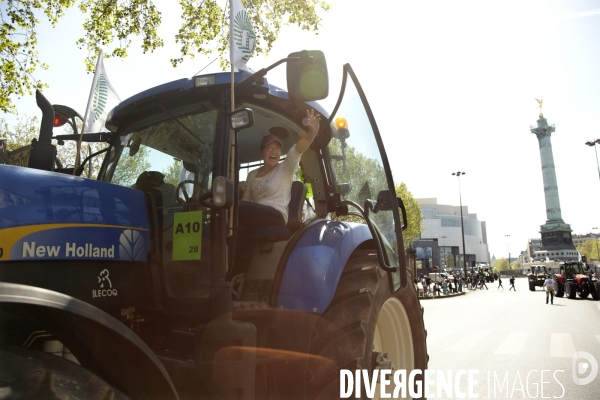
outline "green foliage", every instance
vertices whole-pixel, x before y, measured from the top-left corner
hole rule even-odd
[[[577,246],[577,250],[589,260],[593,259],[598,260],[598,250],[600,246],[600,243],[598,243],[598,239],[588,239],[581,245]]]
[[[35,16],[43,13],[54,27],[67,10],[74,7],[76,0],[5,0],[0,11],[1,26],[0,31],[0,112],[16,112],[11,97],[34,93],[34,89],[41,89],[49,86],[33,78],[37,68],[48,69],[48,65],[41,62],[38,56],[37,28],[41,22]],[[141,48],[145,54],[165,45],[164,40],[157,35],[162,19],[162,15],[151,0],[80,0],[77,6],[84,17],[84,36],[73,44],[88,51],[88,55],[84,61],[87,71],[92,72],[100,49],[107,49],[105,56],[125,58],[134,37],[141,37]],[[176,43],[180,44],[181,57],[169,60],[174,67],[180,64],[186,57],[193,58],[195,53],[204,54],[219,54],[222,68],[228,67],[229,47],[229,1],[205,0],[180,0],[181,10],[181,27],[175,37]],[[319,0],[247,0],[243,3],[251,19],[256,36],[255,56],[269,53],[283,25],[296,25],[302,29],[317,32],[321,21],[317,10],[327,11],[331,6]],[[169,1],[169,12],[172,7]]]
[[[74,0],[48,0],[44,2],[39,0],[7,1],[4,7],[0,8],[0,18],[1,22],[0,35],[0,111],[7,112],[15,112],[15,108],[10,99],[13,95],[20,96],[27,94],[32,94],[35,89],[41,89],[48,86],[34,79],[33,74],[37,67],[47,70],[48,66],[38,59],[36,26],[40,23],[34,14],[43,8],[46,15],[53,26],[64,14],[63,10],[71,6]]]
[[[229,65],[228,59],[229,43],[229,2],[210,0],[179,0],[182,7],[182,25],[176,37],[176,42],[181,44],[181,58],[171,59],[171,63],[175,66],[182,62],[185,56],[193,57],[193,47],[199,54],[212,54],[216,52],[220,55],[222,69]],[[295,25],[304,30],[318,32],[321,19],[317,13],[318,9],[327,11],[331,8],[327,3],[317,0],[247,0],[242,2],[251,19],[256,39],[255,55],[268,54],[283,25]]]
[[[115,171],[110,182],[123,186],[131,187],[135,184],[137,179],[140,175],[143,172],[150,169],[151,165],[150,161],[148,160],[149,152],[148,148],[141,146],[135,156],[122,156],[119,160],[119,167]],[[127,152],[129,150],[126,148],[123,153]]]
[[[181,161],[174,159],[172,164],[170,165],[164,170],[162,172],[164,176],[164,182],[177,186],[179,183],[179,177],[182,165]]]
[[[492,265],[493,270],[498,271],[508,271],[513,270],[515,271],[519,269],[518,263],[519,262],[515,261],[509,264],[508,259],[504,258],[499,258],[501,259],[496,259],[496,260]]]
[[[118,45],[105,57],[127,57],[127,51],[132,41],[131,36],[141,36],[142,42],[141,46],[144,53],[163,46],[165,42],[156,34],[161,22],[161,15],[151,0],[82,0],[78,7],[87,17],[83,25],[85,32],[85,36],[77,40],[76,45],[80,48],[85,48],[90,52],[85,61],[87,70],[92,72],[100,49],[108,46],[117,41]]]
[[[7,138],[7,150],[9,151],[17,149],[31,144],[32,139],[38,137],[39,129],[40,125],[38,117],[22,117],[17,119],[16,126],[10,127],[4,118],[0,118],[0,137]]]
[[[424,218],[420,208],[419,204],[407,187],[403,182],[395,187],[396,195],[401,198],[405,206],[407,217],[407,222],[408,226],[406,230],[403,231],[403,239],[405,247],[409,247],[412,241],[419,238],[424,228],[422,222]]]
[[[500,259],[496,259],[492,265],[493,268],[498,271],[503,271],[508,270],[510,269],[508,261],[506,258],[498,258]]]
[[[364,198],[375,199],[379,191],[387,188],[387,182],[385,178],[385,171],[378,161],[370,158],[361,153],[354,146],[347,146],[345,149],[345,161],[339,160],[333,161],[335,169],[338,184],[348,185],[350,188],[350,192],[345,198],[358,203],[361,207],[365,206],[358,199],[362,197],[361,193],[364,193]],[[339,140],[332,140],[329,145],[330,151],[332,155],[342,156],[341,146]],[[350,222],[364,223],[362,216],[356,215],[350,215],[348,216],[340,216],[339,219]],[[357,211],[350,207],[351,212]]]
[[[363,204],[358,199],[367,194],[369,199],[375,199],[379,191],[388,189],[385,172],[378,160],[372,159],[361,153],[354,147],[349,145],[345,149],[345,161],[334,161],[336,168],[336,173],[338,184],[349,184],[351,192],[346,198],[359,203],[362,208]],[[403,231],[403,244],[407,248],[413,240],[419,237],[423,229],[422,223],[423,217],[418,203],[405,184],[401,183],[395,187],[395,192],[403,201],[407,212],[408,228]],[[372,215],[378,227],[386,237],[391,235],[394,230],[391,213],[380,212],[381,217]],[[331,154],[341,156],[342,152],[339,140],[330,141],[329,147]],[[355,213],[347,216],[335,217],[344,221],[364,223],[363,217]]]

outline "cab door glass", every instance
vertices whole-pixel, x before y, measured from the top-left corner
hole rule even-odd
[[[210,210],[197,202],[201,195],[212,190],[213,159],[218,111],[210,110],[204,112],[177,117],[155,123],[122,137],[121,144],[112,151],[105,179],[115,184],[139,189],[151,195],[155,202],[158,243],[165,283],[165,292],[168,298],[208,298],[210,283],[209,277],[211,258]]]
[[[390,190],[395,201],[395,194],[387,159],[384,161],[378,143],[379,133],[373,119],[369,117],[368,104],[361,95],[362,91],[349,65],[345,65],[344,69],[345,75],[342,100],[330,119],[332,134],[332,139],[329,144],[329,150],[332,157],[332,166],[337,185],[337,192],[341,194],[343,200],[347,200],[357,203],[364,209],[366,200],[370,199],[375,203],[378,195],[381,191]],[[403,248],[400,252],[398,243],[402,243],[402,238],[396,238],[395,225],[398,221],[398,208],[393,206],[394,210],[382,210],[376,213],[370,212],[369,217],[380,232],[383,240],[383,248],[386,264],[393,266],[399,266],[399,255],[404,255]],[[354,214],[340,218],[352,222],[364,223],[364,219]],[[399,273],[392,273],[395,289],[399,287],[400,282]],[[357,212],[350,207],[349,212]]]

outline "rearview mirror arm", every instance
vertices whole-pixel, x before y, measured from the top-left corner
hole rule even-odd
[[[255,83],[257,79],[263,77],[271,70],[283,63],[293,61],[299,61],[302,59],[299,57],[288,57],[282,59],[267,67],[259,70],[243,80],[239,83],[234,86],[234,90],[239,91],[246,89],[250,86]]]

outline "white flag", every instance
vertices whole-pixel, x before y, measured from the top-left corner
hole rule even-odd
[[[100,51],[97,63],[93,81],[84,119],[84,124],[83,133],[97,133],[105,130],[105,123],[108,112],[122,101],[112,86],[106,73],[103,62],[103,51]]]
[[[256,37],[249,17],[240,0],[231,0],[230,9],[230,61],[232,66],[237,69],[250,71],[246,64],[255,49],[256,41]]]

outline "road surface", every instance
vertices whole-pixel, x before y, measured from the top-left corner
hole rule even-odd
[[[562,298],[555,298],[554,305],[545,304],[545,292],[539,288],[536,292],[529,292],[527,278],[517,278],[515,285],[518,291],[509,291],[509,279],[503,277],[504,290],[497,290],[498,282],[487,283],[489,290],[467,292],[464,296],[421,301],[425,309],[424,316],[428,336],[429,370],[442,370],[448,379],[448,369],[455,380],[458,370],[472,371],[472,394],[482,398],[525,398],[600,399],[600,373],[597,368],[600,361],[600,301]],[[462,393],[468,397],[468,378],[464,375],[459,381],[459,393],[453,387],[450,397],[441,384],[434,383],[430,389],[435,398],[458,398]]]

